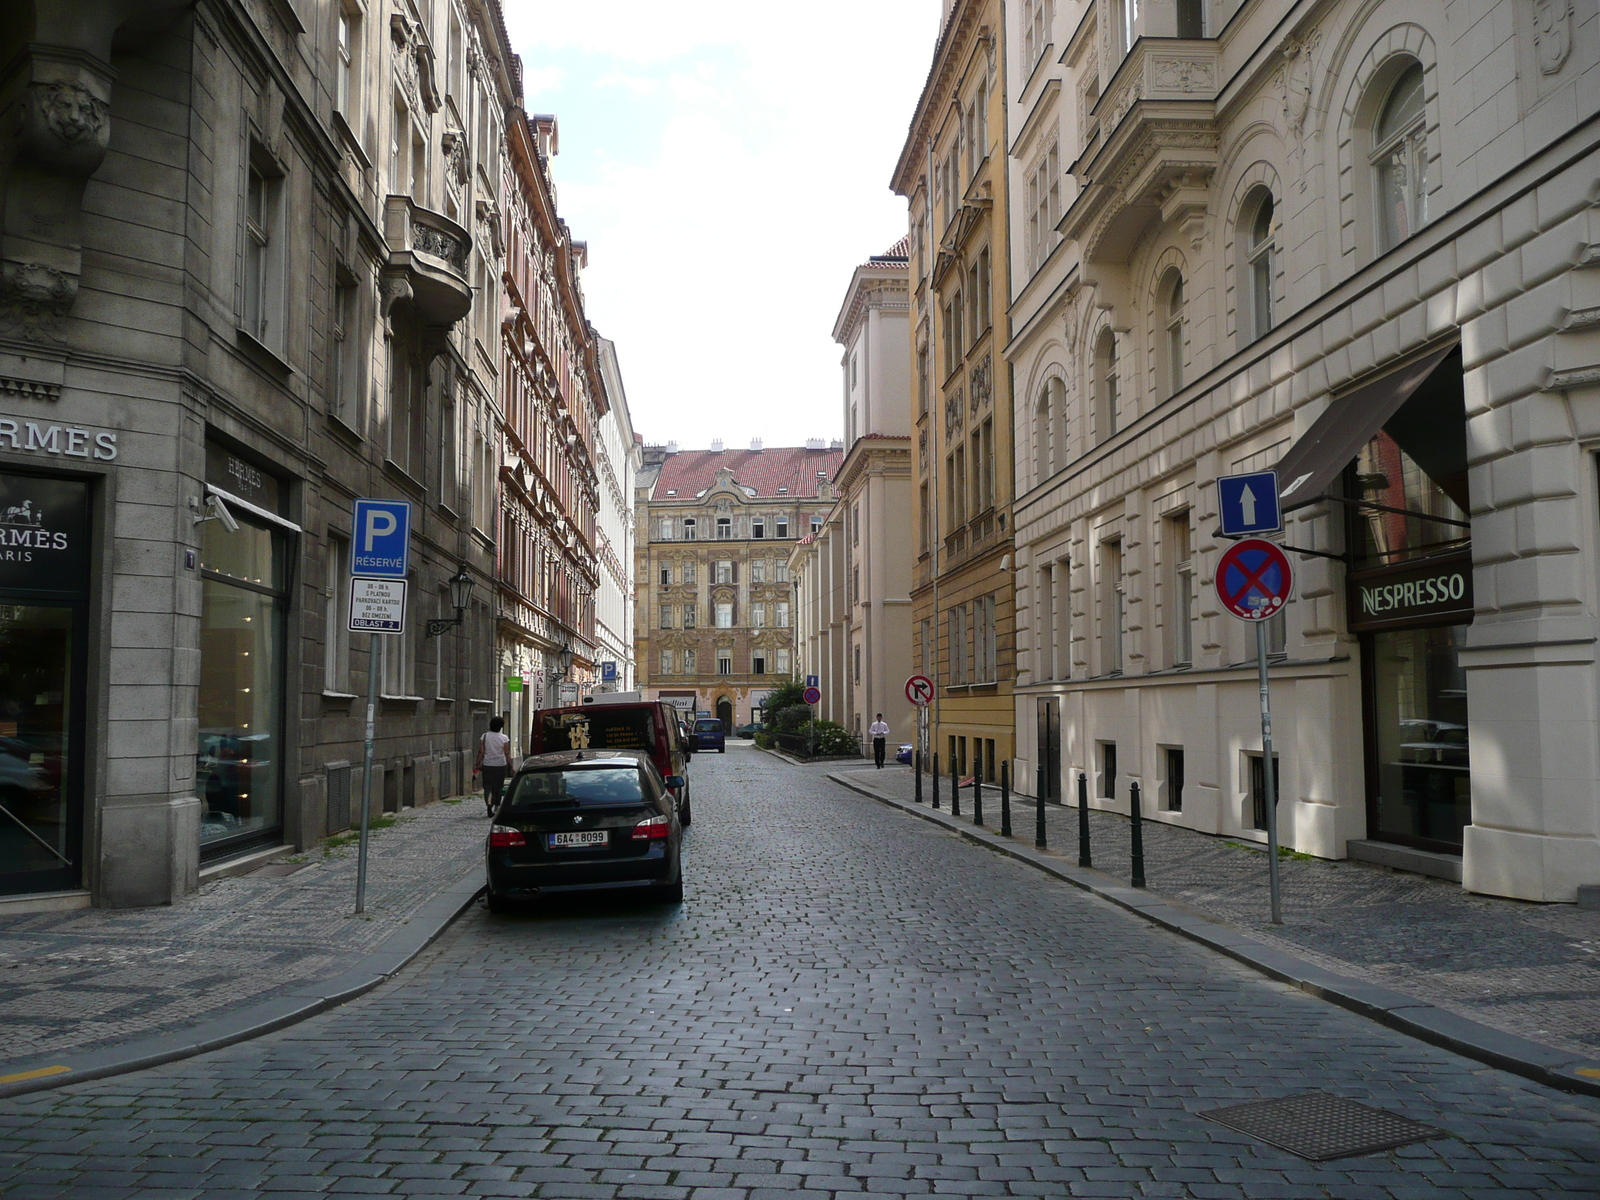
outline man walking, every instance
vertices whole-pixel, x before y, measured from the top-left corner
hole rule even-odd
[[[886,739],[890,731],[888,724],[884,722],[882,712],[876,714],[876,720],[870,725],[869,732],[872,737],[875,765],[877,769],[881,769],[885,766]]]

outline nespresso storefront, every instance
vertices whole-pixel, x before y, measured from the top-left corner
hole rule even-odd
[[[90,481],[0,470],[0,895],[63,891],[78,888],[82,883],[85,691],[91,542]]]
[[[1452,345],[1436,351],[1335,401],[1279,464],[1286,510],[1322,501],[1344,512],[1348,627],[1360,642],[1367,803],[1367,838],[1460,855],[1464,828],[1471,823],[1468,690],[1461,655],[1474,614],[1462,365],[1460,349]]]

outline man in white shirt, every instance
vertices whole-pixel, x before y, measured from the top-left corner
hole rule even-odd
[[[873,749],[876,768],[881,769],[885,766],[886,740],[891,728],[883,719],[883,713],[876,714],[876,719],[869,728],[869,732],[873,740]]]

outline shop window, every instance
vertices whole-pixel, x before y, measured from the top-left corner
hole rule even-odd
[[[1466,640],[1467,625],[1457,624],[1376,633],[1371,636],[1373,718],[1378,777],[1373,835],[1387,840],[1414,841],[1435,849],[1460,851],[1464,827],[1471,822],[1467,687],[1460,656]]]
[[[1425,132],[1424,77],[1422,65],[1415,62],[1394,81],[1371,133],[1373,149],[1369,160],[1375,184],[1379,251],[1387,251],[1412,235],[1427,219],[1427,152]]]

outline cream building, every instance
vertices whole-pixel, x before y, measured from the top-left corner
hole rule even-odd
[[[598,690],[609,691],[632,691],[635,678],[634,641],[634,487],[642,456],[641,444],[634,433],[614,342],[599,339],[600,372],[609,403],[599,423],[599,450],[600,499],[597,529],[597,551],[600,579],[595,621]],[[611,678],[607,679],[605,663],[611,663]]]
[[[1265,836],[1253,635],[1214,600],[1218,476],[1277,466],[1299,585],[1270,645],[1283,842],[1322,857],[1358,856],[1458,879],[1470,890],[1534,900],[1572,901],[1577,885],[1600,882],[1600,676],[1595,651],[1600,616],[1596,452],[1600,447],[1600,23],[1590,7],[1551,3],[1146,4],[1025,0],[1008,7],[1006,93],[1010,139],[1013,337],[1006,353],[1017,391],[1018,754],[1069,796],[1083,773],[1095,804],[1125,810],[1135,780],[1154,818],[1244,839]]]
[[[819,497],[834,500],[819,530],[798,542],[788,561],[796,589],[800,624],[796,636],[800,675],[817,675],[825,698],[817,713],[865,738],[875,713],[884,712],[894,745],[915,737],[916,719],[902,689],[912,671],[911,566],[904,536],[914,523],[910,420],[910,342],[906,240],[856,268],[832,333],[844,351],[841,362],[846,452],[834,485]]]

